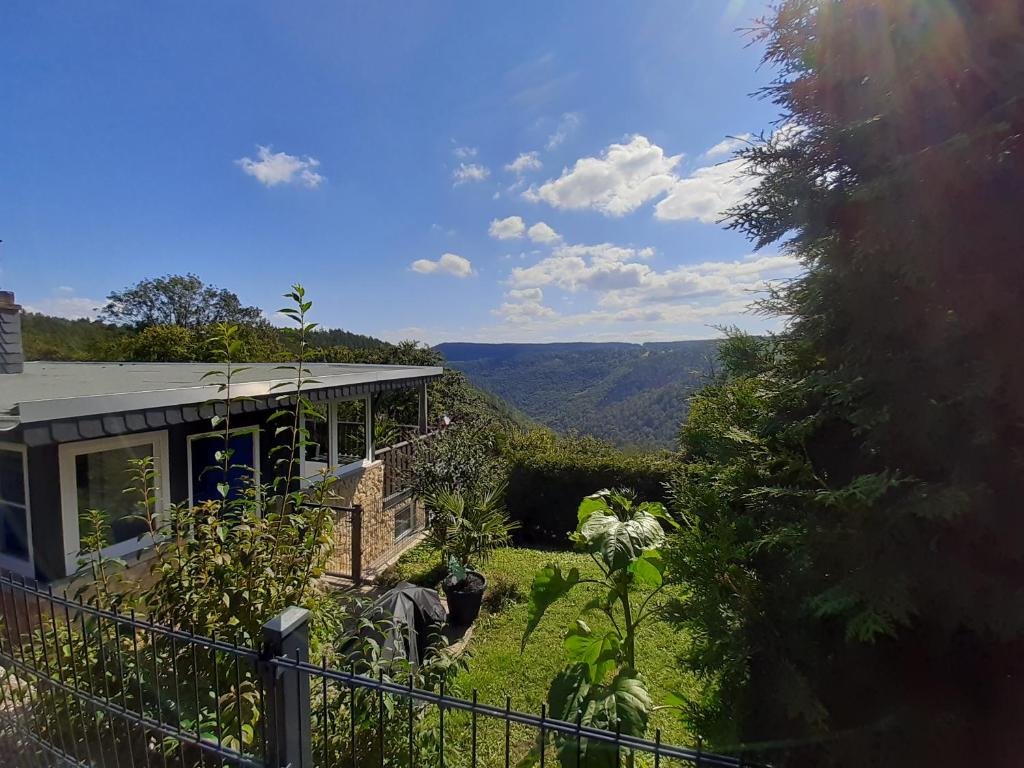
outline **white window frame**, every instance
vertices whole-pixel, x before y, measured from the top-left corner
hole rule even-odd
[[[0,568],[34,579],[35,568],[29,480],[27,456],[27,448],[23,444],[4,442],[0,442],[0,450],[13,452],[21,454],[25,496],[23,505],[26,518],[26,528],[28,560],[24,560],[0,552]],[[20,506],[15,502],[4,500],[8,503]]]
[[[260,466],[261,461],[260,446],[260,427],[255,425],[232,428],[228,431],[232,437],[245,434],[253,434],[254,455],[253,480],[258,489],[260,485]],[[193,434],[188,436],[187,440],[188,504],[194,504],[193,495],[193,458],[192,451],[193,443],[197,440],[224,436],[224,430]]]
[[[78,560],[88,558],[89,554],[81,552],[80,532],[75,458],[81,455],[142,445],[150,445],[153,449],[154,468],[157,472],[155,494],[155,512],[158,517],[167,511],[170,502],[168,434],[165,430],[63,443],[58,450],[63,528],[63,539],[66,573],[71,575],[78,571]],[[121,557],[147,549],[155,544],[151,535],[112,544],[101,551],[104,557]]]
[[[373,461],[375,451],[372,420],[373,416],[372,403],[372,395],[364,396],[327,400],[328,456],[332,460],[327,467],[332,476],[338,477],[366,467]],[[338,438],[337,434],[338,418],[338,402],[364,401],[364,422],[365,448],[363,458],[341,466],[337,465],[338,455]],[[320,472],[321,462],[307,462],[304,449],[300,454],[300,472],[303,482],[308,483],[316,480]],[[305,429],[305,414],[300,419],[301,428]]]

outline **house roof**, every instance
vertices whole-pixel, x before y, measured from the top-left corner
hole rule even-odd
[[[111,414],[198,405],[225,398],[216,378],[202,378],[209,371],[224,367],[208,363],[151,363],[25,362],[23,373],[0,375],[0,431],[39,422],[50,422]],[[408,386],[441,376],[441,367],[318,363],[305,365],[311,380],[303,385],[303,392],[334,390],[370,392],[404,383]],[[274,363],[238,364],[248,368],[233,375],[231,397],[259,398],[295,392],[295,372]]]

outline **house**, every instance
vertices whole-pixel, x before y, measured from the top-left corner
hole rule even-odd
[[[225,395],[213,380],[202,378],[214,365],[203,363],[120,363],[24,362],[20,329],[20,309],[9,292],[0,292],[0,568],[45,582],[63,580],[79,569],[80,515],[88,509],[102,509],[109,515],[113,541],[105,553],[121,557],[143,550],[153,543],[142,537],[133,499],[122,492],[128,483],[127,468],[131,459],[152,456],[157,470],[158,507],[212,498],[221,479],[203,470],[217,464],[213,454],[223,446],[223,431],[212,430],[211,418],[226,411]],[[325,470],[337,477],[333,502],[339,509],[336,541],[351,535],[352,520],[344,511],[355,504],[371,506],[376,519],[359,523],[376,537],[371,546],[377,554],[415,525],[391,499],[403,500],[394,479],[386,477],[387,458],[399,455],[397,449],[374,445],[373,408],[378,396],[404,389],[418,393],[419,422],[413,429],[423,435],[427,430],[427,384],[443,374],[439,367],[313,363],[306,366],[311,379],[301,390],[325,418],[308,424],[315,444],[301,453],[300,475],[307,479]],[[281,421],[267,423],[270,417],[295,390],[295,375],[274,364],[253,364],[233,378],[230,439],[234,463],[251,466],[258,481],[268,483],[274,477],[277,455],[271,455]]]

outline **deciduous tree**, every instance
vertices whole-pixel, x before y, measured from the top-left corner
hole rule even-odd
[[[139,329],[157,325],[171,325],[189,328],[197,328],[219,322],[242,324],[259,323],[263,317],[259,307],[245,307],[233,292],[204,283],[197,275],[189,273],[185,275],[168,275],[158,278],[145,279],[120,291],[111,292],[101,313],[103,319],[132,326]]]

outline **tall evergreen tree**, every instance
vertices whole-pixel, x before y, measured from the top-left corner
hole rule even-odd
[[[729,377],[699,397],[682,438],[692,462],[678,490],[680,508],[690,525],[673,553],[677,576],[694,582],[694,601],[680,609],[684,623],[712,617],[692,659],[712,680],[708,701],[694,703],[705,722],[737,715],[742,739],[807,738],[822,744],[809,760],[854,765],[1018,765],[1024,742],[1024,519],[1024,358],[1018,349],[1024,330],[1024,267],[1021,214],[1024,209],[1024,6],[1017,0],[784,0],[759,30],[779,77],[766,93],[783,111],[778,130],[742,154],[761,185],[732,214],[732,225],[763,247],[774,243],[802,259],[805,275],[778,290],[763,307],[791,319],[784,334],[765,344],[739,340],[727,348]]]

